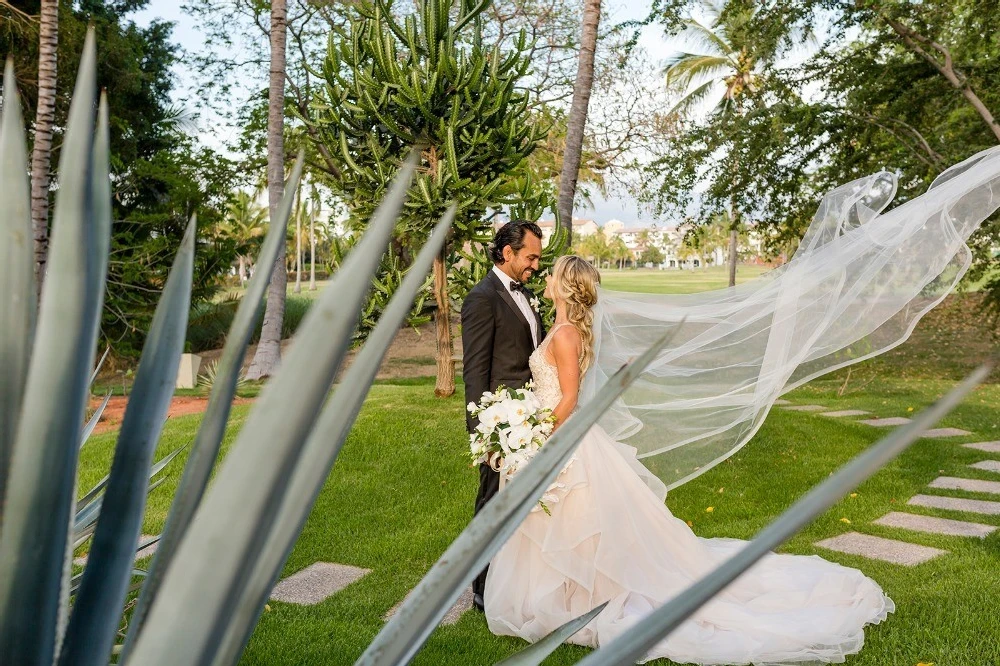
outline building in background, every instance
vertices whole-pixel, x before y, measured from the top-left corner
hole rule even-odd
[[[706,253],[684,246],[685,229],[677,224],[648,221],[637,221],[629,224],[619,219],[611,219],[601,224],[590,218],[573,218],[573,238],[574,244],[600,231],[609,245],[615,244],[620,240],[628,250],[628,258],[623,264],[631,268],[688,269],[726,265],[728,247],[713,248]],[[751,230],[746,245],[739,248],[741,261],[752,263],[766,263],[761,254],[761,238]],[[543,245],[548,244],[555,230],[555,220],[544,219],[538,222],[543,234]],[[505,214],[494,217],[494,228],[498,229],[509,220]],[[645,261],[651,256],[663,257],[661,262]],[[617,263],[606,259],[602,262],[608,266]],[[646,252],[651,247],[656,248],[659,252]]]

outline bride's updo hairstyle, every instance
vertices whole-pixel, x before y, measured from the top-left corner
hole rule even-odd
[[[577,255],[564,255],[556,261],[553,268],[553,289],[557,297],[565,303],[568,320],[577,330],[581,336],[582,348],[580,358],[581,373],[585,373],[593,361],[593,308],[597,302],[597,288],[600,283],[600,273],[589,263]]]

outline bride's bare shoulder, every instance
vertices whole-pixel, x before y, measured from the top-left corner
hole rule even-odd
[[[581,337],[580,333],[575,326],[569,325],[561,325],[552,332],[553,344],[559,347],[564,347],[570,349],[578,347],[581,342]]]

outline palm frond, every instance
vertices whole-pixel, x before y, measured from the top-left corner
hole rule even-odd
[[[668,87],[676,86],[688,86],[695,80],[706,78],[719,79],[732,67],[730,61],[725,57],[698,54],[684,53],[668,58],[664,71],[665,80]]]
[[[688,93],[668,111],[668,116],[679,115],[685,115],[711,97],[714,91],[713,89],[720,85],[720,82],[716,80],[709,80]]]

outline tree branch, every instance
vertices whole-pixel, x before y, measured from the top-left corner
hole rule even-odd
[[[911,50],[921,56],[946,78],[952,86],[961,92],[988,126],[996,138],[1000,141],[1000,124],[979,97],[972,89],[967,79],[963,73],[955,68],[950,50],[946,47],[919,33],[900,22],[882,13],[883,17],[888,24]],[[938,52],[944,58],[943,63],[920,45],[928,47]]]

